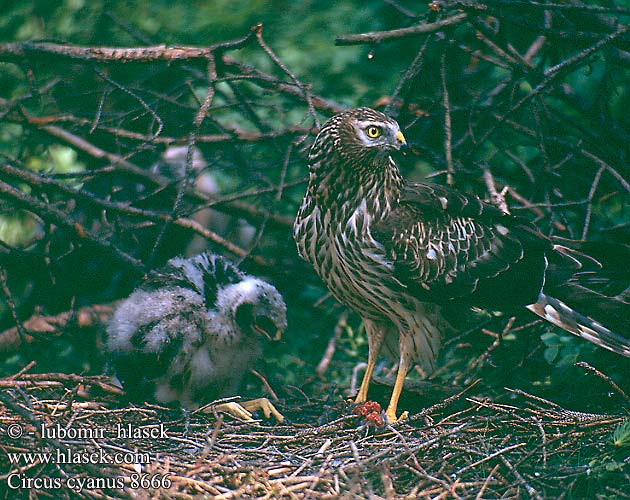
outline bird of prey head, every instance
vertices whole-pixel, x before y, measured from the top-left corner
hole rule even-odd
[[[257,278],[247,278],[242,281],[228,286],[221,290],[217,298],[216,307],[219,313],[233,318],[235,328],[239,329],[245,335],[252,333],[262,335],[268,340],[279,340],[287,325],[286,318],[286,306],[279,292],[271,285]]]
[[[368,108],[357,108],[336,115],[324,125],[324,134],[320,134],[312,149],[317,152],[320,147],[328,148],[332,144],[334,152],[344,159],[352,159],[352,165],[358,166],[367,165],[380,165],[383,160],[394,152],[406,147],[407,143],[398,123],[382,113]],[[329,134],[337,139],[329,143],[324,140]]]

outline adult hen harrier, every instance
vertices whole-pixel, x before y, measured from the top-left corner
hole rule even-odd
[[[397,122],[380,112],[367,108],[358,108],[339,113],[325,122],[312,147],[309,158],[310,177],[308,187],[294,225],[294,235],[300,255],[312,265],[336,298],[359,313],[364,323],[369,345],[368,365],[356,401],[365,402],[371,377],[381,346],[399,359],[398,373],[386,415],[390,422],[395,422],[398,401],[410,362],[415,361],[429,368],[433,365],[443,332],[450,328],[441,312],[441,304],[458,301],[466,305],[498,309],[521,305],[561,328],[624,356],[630,356],[630,343],[599,323],[572,309],[557,294],[576,277],[585,261],[596,266],[594,260],[553,243],[532,225],[472,196],[439,185],[406,182],[391,155],[407,145]],[[558,283],[556,276],[563,276],[564,283]],[[555,272],[562,267],[570,272]]]

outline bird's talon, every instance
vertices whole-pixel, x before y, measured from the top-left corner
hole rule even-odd
[[[408,411],[404,411],[400,416],[401,417],[396,417],[395,410],[394,412],[386,411],[385,413],[385,417],[388,424],[393,424],[401,422],[401,421],[409,418],[409,416]]]
[[[229,403],[224,403],[214,406],[214,408],[217,412],[221,412],[226,413],[236,418],[246,421],[255,421],[252,417],[252,413],[246,409],[243,405],[235,402],[227,402]]]
[[[241,406],[245,408],[250,412],[261,410],[266,419],[270,419],[272,415],[278,423],[284,423],[284,417],[274,406],[267,398],[260,398],[241,403]]]

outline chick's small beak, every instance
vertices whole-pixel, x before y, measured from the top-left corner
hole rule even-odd
[[[278,341],[281,340],[283,331],[282,329],[277,329],[277,330],[273,339],[274,341]]]
[[[403,134],[400,130],[398,130],[395,135],[396,139],[398,142],[399,147],[407,147],[408,145],[406,140]]]

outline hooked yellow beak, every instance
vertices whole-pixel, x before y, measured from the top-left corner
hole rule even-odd
[[[400,130],[396,132],[396,138],[399,142],[401,146],[406,146],[407,144],[406,140],[402,132]]]

